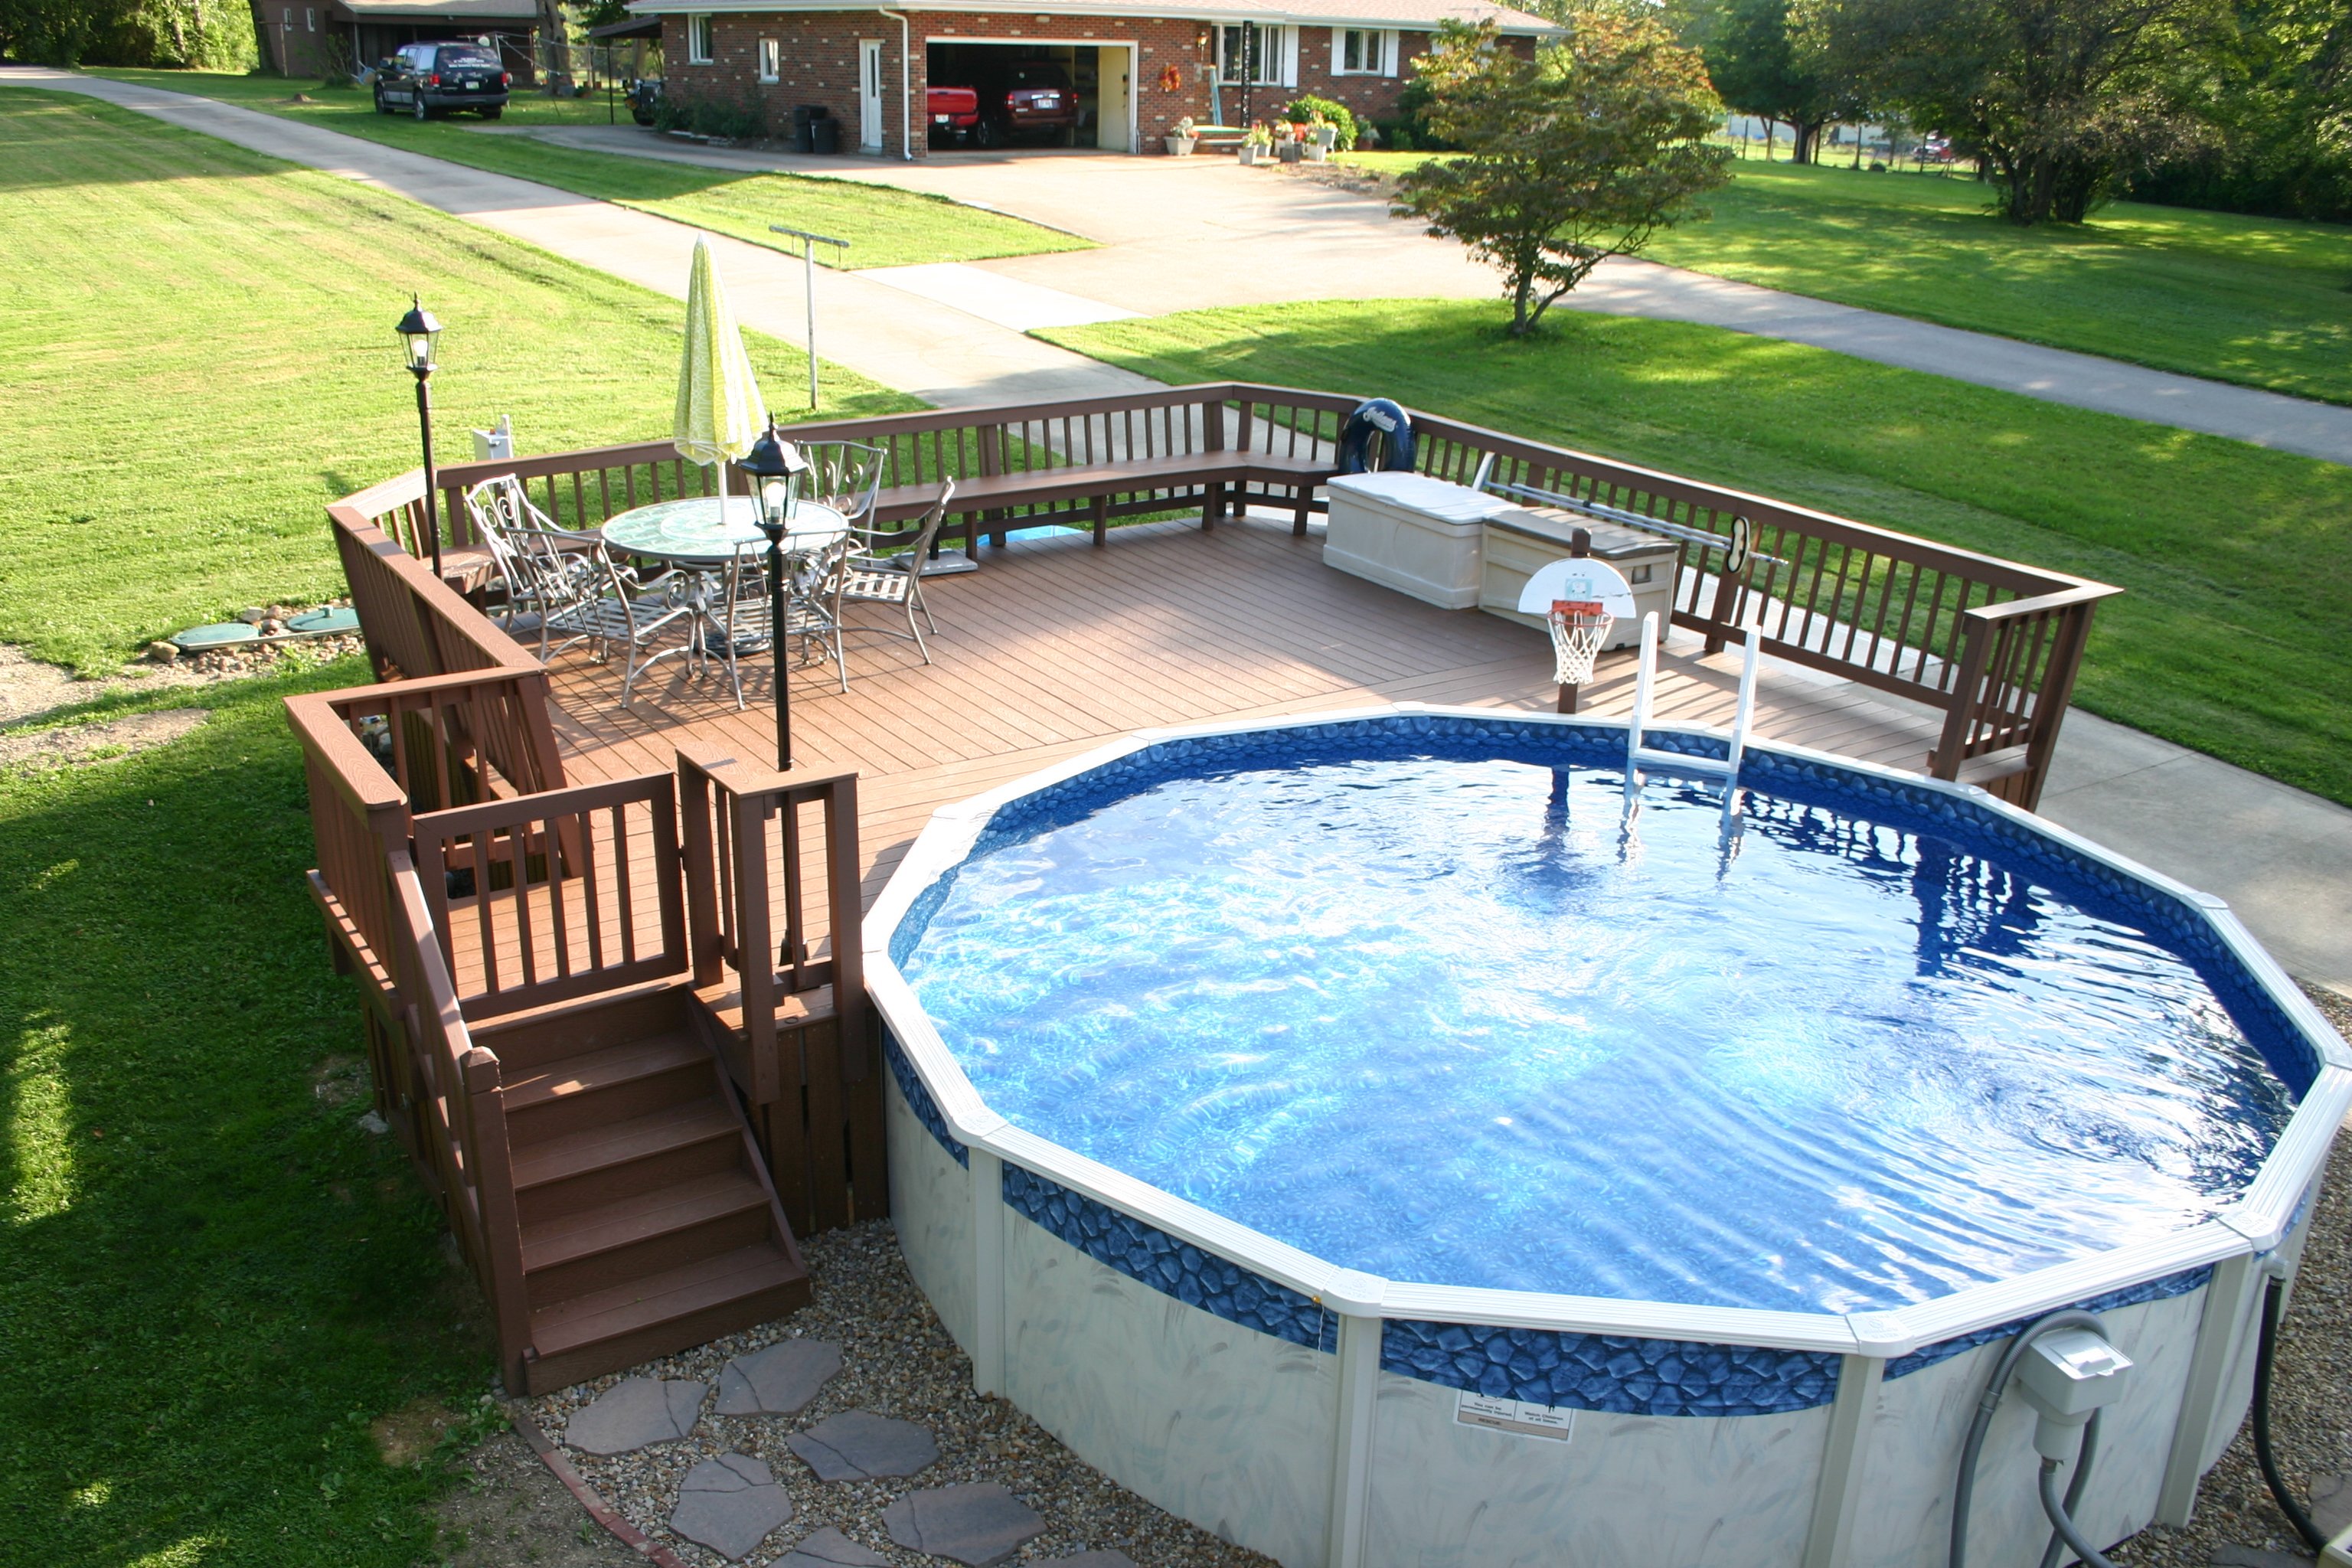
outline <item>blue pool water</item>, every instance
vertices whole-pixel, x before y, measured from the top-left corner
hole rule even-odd
[[[1722,853],[1718,796],[1653,784],[1632,837],[1622,835],[1622,774],[1504,760],[1399,756],[1171,778],[976,855],[961,868],[902,964],[950,1049],[990,1105],[1021,1127],[1331,1261],[1402,1280],[1798,1310],[1885,1309],[2180,1228],[2206,1217],[2252,1178],[2292,1101],[2194,968],[2124,920],[2090,914],[2030,878],[1945,839],[1753,795],[1735,855]]]

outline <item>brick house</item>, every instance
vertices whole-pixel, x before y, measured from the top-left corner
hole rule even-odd
[[[635,0],[631,12],[662,19],[666,90],[676,102],[719,101],[758,111],[778,134],[790,127],[794,106],[822,104],[842,125],[842,151],[909,159],[927,156],[926,88],[956,83],[955,64],[981,47],[1051,59],[1066,68],[1090,122],[1090,144],[1104,150],[1160,153],[1163,138],[1180,118],[1230,125],[1270,118],[1302,93],[1329,98],[1372,120],[1394,115],[1399,94],[1440,21],[1495,19],[1507,37],[1531,41],[1559,29],[1538,16],[1471,0],[1223,0],[1219,8],[1150,7],[1140,0],[976,0],[948,10],[890,5],[847,9],[837,0]]]

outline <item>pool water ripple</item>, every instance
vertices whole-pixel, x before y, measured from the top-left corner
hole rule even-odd
[[[966,862],[905,961],[908,982],[979,1093],[1016,1125],[1332,1261],[1398,1279],[1744,1307],[1843,1311],[1891,1307],[2173,1231],[2206,1218],[2249,1182],[2293,1106],[2194,967],[2125,921],[2099,916],[1957,843],[1757,795],[1733,857],[1720,852],[1717,797],[1655,784],[1630,837],[1621,832],[1621,774],[1504,761],[1408,757],[1176,777]]]

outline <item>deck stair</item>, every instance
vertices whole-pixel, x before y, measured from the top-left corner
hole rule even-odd
[[[690,989],[674,984],[503,1018],[476,1027],[473,1039],[500,1058],[529,1330],[523,1380],[534,1394],[688,1347],[792,1311],[810,1298],[807,1273],[720,1060],[696,1025]]]

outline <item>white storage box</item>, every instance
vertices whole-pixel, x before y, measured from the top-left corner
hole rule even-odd
[[[1512,509],[1510,503],[1458,484],[1403,471],[1339,476],[1328,482],[1329,510],[1323,560],[1329,565],[1444,608],[1469,608],[1480,603],[1482,531],[1486,517]]]
[[[1591,554],[1616,568],[1627,580],[1635,601],[1636,616],[1612,625],[1604,647],[1612,649],[1638,645],[1643,616],[1653,612],[1658,614],[1662,637],[1670,626],[1678,546],[1673,541],[1606,521],[1580,519],[1562,511],[1508,507],[1498,510],[1483,523],[1481,609],[1541,631],[1543,618],[1517,613],[1520,590],[1538,567],[1570,554],[1570,534],[1580,526],[1591,531]]]

